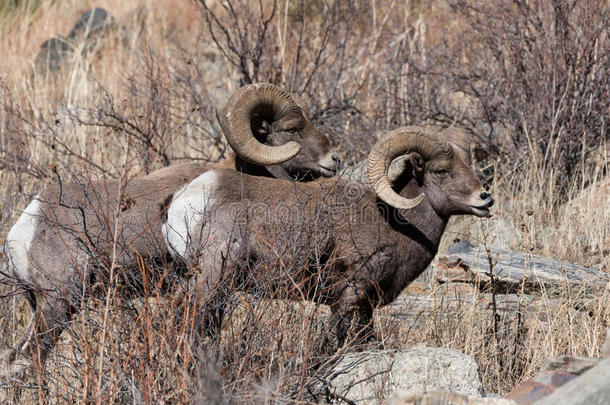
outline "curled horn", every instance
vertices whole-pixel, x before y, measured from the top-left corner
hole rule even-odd
[[[258,115],[265,114],[274,120],[291,112],[300,113],[300,108],[289,93],[272,84],[252,84],[241,87],[230,97],[223,111],[221,118],[221,126],[224,134],[229,144],[240,157],[251,163],[264,166],[280,164],[291,159],[299,153],[301,146],[295,142],[291,142],[278,146],[270,146],[258,141],[252,131],[252,121]]]
[[[392,188],[388,176],[388,170],[391,163],[396,157],[413,152],[419,153],[425,160],[429,160],[442,153],[451,154],[452,150],[448,143],[439,140],[437,134],[431,130],[419,127],[403,127],[390,132],[376,143],[370,151],[367,162],[368,170],[368,177],[377,195],[381,200],[394,207],[402,209],[411,209],[417,206],[424,198],[423,193],[414,198],[406,198],[399,195]]]

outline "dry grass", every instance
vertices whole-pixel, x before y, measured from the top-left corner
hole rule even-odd
[[[568,107],[560,103],[572,96],[535,100],[517,92],[519,71],[511,58],[503,59],[504,66],[468,39],[478,37],[469,24],[472,15],[440,3],[429,7],[420,2],[382,0],[369,2],[234,1],[234,16],[220,6],[226,2],[206,1],[207,13],[200,4],[160,0],[153,2],[94,1],[25,2],[0,17],[0,136],[0,241],[33,195],[56,177],[123,178],[189,159],[215,160],[226,150],[215,118],[228,93],[250,79],[275,82],[306,98],[312,106],[313,121],[332,135],[337,147],[350,162],[361,160],[379,132],[402,125],[426,122],[466,126],[476,137],[477,166],[498,202],[494,219],[454,218],[441,246],[441,253],[457,237],[605,269],[610,265],[610,186],[608,182],[608,82],[601,83],[600,74],[608,76],[608,30],[594,35],[579,31],[583,51],[577,58],[591,58],[589,72],[579,72],[579,60],[570,60],[573,74],[562,83],[575,84],[585,103],[571,97]],[[186,305],[152,288],[145,299],[126,299],[112,286],[105,297],[89,299],[62,338],[37,386],[21,389],[21,401],[146,403],[307,401],[311,384],[322,378],[330,348],[319,346],[329,311],[324,307],[267,300],[254,296],[236,296],[229,310],[221,339],[196,343],[190,325],[201,303],[195,298]],[[403,348],[418,344],[455,348],[475,357],[480,366],[486,391],[502,393],[537,371],[545,359],[560,354],[599,356],[605,330],[610,323],[610,292],[606,289],[586,298],[571,290],[557,298],[516,296],[526,310],[501,314],[498,331],[493,331],[494,315],[476,288],[462,293],[466,301],[451,306],[447,299],[455,294],[427,284],[420,293],[436,303],[427,310],[390,307],[378,311],[376,321],[386,348]],[[90,53],[73,58],[60,73],[36,71],[34,61],[41,43],[55,35],[66,35],[82,12],[94,6],[107,8],[123,28],[115,30]],[[3,348],[13,346],[30,310],[8,284],[2,287],[0,342]],[[590,15],[577,6],[570,13],[572,25],[586,20],[591,27],[602,25],[608,11]],[[532,33],[533,42],[548,40],[545,20]],[[570,127],[575,118],[583,107],[591,113],[580,127]],[[270,18],[267,30],[261,34],[259,25],[244,22]],[[581,90],[596,80],[602,85],[597,94]],[[552,1],[540,1],[532,14],[543,13]],[[500,78],[486,88],[487,72]],[[603,10],[603,2],[589,1],[586,6]],[[538,81],[548,84],[550,75],[543,71]],[[497,100],[504,96],[512,109]],[[555,77],[565,73],[559,65]]]

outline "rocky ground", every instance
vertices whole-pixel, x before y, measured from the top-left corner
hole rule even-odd
[[[610,399],[610,385],[608,381],[610,358],[561,355],[547,360],[539,372],[532,378],[525,380],[501,397],[483,389],[479,366],[473,357],[452,349],[421,346],[400,350],[379,350],[345,355],[337,362],[317,388],[319,397],[358,404],[556,404],[577,404],[608,403]],[[525,317],[535,317],[544,323],[540,306],[558,304],[566,290],[574,291],[573,311],[581,311],[593,294],[607,288],[609,278],[607,273],[598,268],[588,268],[529,254],[494,248],[475,247],[464,240],[451,246],[441,258],[434,274],[432,284],[440,287],[436,293],[430,294],[424,283],[415,282],[396,302],[377,313],[380,319],[399,319],[406,334],[426,326],[422,324],[433,313],[449,316],[465,306],[473,306],[483,313],[495,305],[495,316],[503,318],[520,313]],[[601,356],[610,356],[610,328],[604,350]]]

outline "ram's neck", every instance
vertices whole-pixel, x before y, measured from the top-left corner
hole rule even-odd
[[[237,155],[235,158],[235,169],[240,172],[255,176],[262,177],[274,177],[267,169],[266,167],[253,164],[246,161],[242,159]]]
[[[421,243],[425,245],[427,249],[432,255],[436,254],[442,236],[447,224],[447,220],[439,216],[425,198],[419,206],[411,210],[398,210],[398,217],[406,220],[406,224],[401,225],[403,233],[407,232],[414,234],[416,229],[419,236],[418,240],[421,239]]]
[[[430,261],[436,253],[442,236],[446,227],[448,219],[439,216],[426,197],[418,206],[410,210],[393,209],[392,214],[390,219],[392,226],[398,228],[400,232],[408,236],[426,248],[431,255]],[[416,180],[410,180],[399,193],[406,198],[413,198],[424,192],[417,184]]]

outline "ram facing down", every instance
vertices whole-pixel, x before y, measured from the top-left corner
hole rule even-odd
[[[123,181],[112,180],[75,183],[59,182],[49,187],[34,198],[8,233],[5,246],[10,271],[24,290],[32,309],[32,316],[26,332],[6,358],[11,363],[20,352],[38,359],[42,365],[48,353],[72,316],[78,311],[78,302],[88,285],[107,280],[110,269],[117,266],[134,267],[140,257],[156,264],[166,261],[166,250],[161,231],[161,219],[173,194],[188,182],[215,166],[211,164],[187,163],[162,169],[148,175]],[[216,166],[247,172],[255,175],[304,180],[335,175],[340,159],[332,152],[328,138],[311,124],[301,102],[288,93],[271,84],[255,84],[242,87],[232,95],[223,111],[221,122],[224,134],[237,154]],[[125,272],[122,279],[125,287],[134,286],[132,291],[139,293],[139,270]],[[154,276],[163,280],[168,274],[160,272]]]
[[[370,185],[349,182],[339,179],[323,179],[317,182],[301,183],[250,176],[232,171],[214,170],[201,175],[176,193],[168,210],[163,232],[170,252],[186,262],[193,270],[192,284],[197,288],[196,295],[208,297],[209,304],[200,322],[201,333],[218,334],[227,295],[236,290],[262,291],[274,297],[311,300],[330,305],[339,346],[345,343],[348,329],[353,322],[357,325],[355,337],[365,338],[373,335],[371,319],[374,307],[392,302],[402,290],[426,268],[435,255],[448,220],[453,215],[488,216],[494,199],[483,188],[471,166],[468,139],[462,131],[453,128],[440,132],[426,128],[406,127],[391,132],[377,142],[370,152],[367,163]],[[401,156],[400,168],[388,176],[389,163]]]

